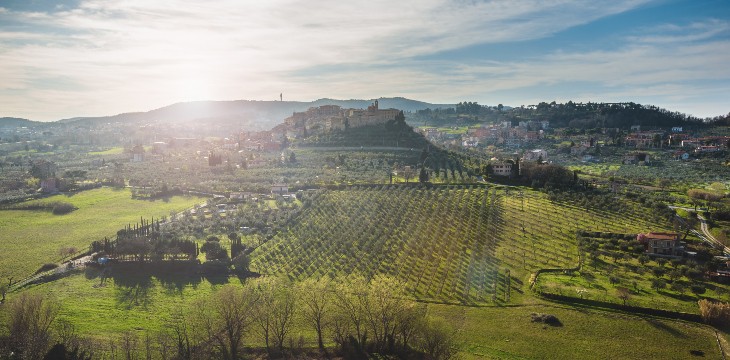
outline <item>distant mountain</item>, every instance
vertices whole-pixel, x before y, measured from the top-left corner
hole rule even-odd
[[[90,125],[114,122],[137,123],[157,123],[210,122],[216,125],[248,127],[254,129],[268,129],[280,123],[294,112],[303,111],[311,107],[326,105],[338,105],[344,108],[365,108],[372,104],[374,100],[350,100],[321,99],[311,102],[283,101],[251,101],[247,100],[225,101],[204,101],[179,103],[146,112],[125,113],[112,116],[98,117],[84,117],[58,120],[62,123],[72,123],[76,125]],[[380,108],[395,108],[406,111],[414,111],[429,108],[442,108],[455,106],[447,104],[433,104],[399,97],[394,98],[378,98]]]
[[[6,117],[2,117],[0,120],[0,128],[26,127],[31,127],[45,124],[43,123],[20,118]]]

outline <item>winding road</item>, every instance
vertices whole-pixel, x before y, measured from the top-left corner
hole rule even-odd
[[[712,243],[717,247],[723,250],[726,255],[730,254],[730,248],[726,246],[715,238],[711,233],[708,226],[706,219],[702,215],[698,213],[697,216],[701,223],[700,227],[702,232],[707,240]]]

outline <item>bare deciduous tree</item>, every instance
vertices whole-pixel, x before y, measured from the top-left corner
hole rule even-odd
[[[304,319],[316,330],[319,349],[324,349],[323,334],[323,330],[329,326],[333,303],[333,285],[330,279],[325,277],[316,280],[311,278],[305,280],[298,285],[299,300],[301,303],[301,313]]]
[[[251,310],[257,302],[257,296],[250,286],[241,289],[228,285],[220,289],[211,299],[197,304],[195,318],[196,323],[203,333],[206,340],[224,360],[233,360],[238,359],[243,343],[244,332],[250,327],[254,318]]]
[[[50,347],[52,339],[51,326],[58,313],[59,307],[58,303],[53,300],[44,297],[40,294],[22,293],[11,302],[8,328],[10,335],[11,345],[16,351],[21,359],[40,359]]]

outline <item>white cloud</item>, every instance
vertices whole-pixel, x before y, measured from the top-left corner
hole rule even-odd
[[[308,1],[286,0],[258,1],[205,1],[87,0],[77,8],[46,12],[20,13],[0,8],[0,25],[6,19],[25,25],[18,27],[0,26],[0,106],[6,114],[48,120],[81,115],[101,115],[149,109],[180,101],[210,99],[274,99],[282,90],[288,98],[306,99],[323,97],[366,98],[389,95],[410,96],[437,102],[495,95],[502,91],[560,84],[567,81],[592,82],[608,87],[639,85],[659,85],[669,76],[674,83],[707,77],[711,70],[721,77],[730,77],[721,64],[728,57],[728,44],[720,41],[692,44],[691,39],[707,40],[718,34],[718,24],[727,27],[727,23],[697,24],[682,28],[657,30],[644,37],[631,37],[629,47],[616,51],[594,51],[582,53],[556,53],[540,59],[522,59],[510,62],[439,62],[414,60],[420,56],[486,43],[501,43],[546,38],[565,29],[643,5],[646,1],[506,1],[430,0],[416,1]],[[670,37],[690,33],[679,50],[661,47],[680,41]],[[656,64],[656,57],[668,60]]]

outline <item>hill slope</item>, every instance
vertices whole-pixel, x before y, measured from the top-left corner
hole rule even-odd
[[[262,130],[267,130],[280,123],[294,112],[303,111],[311,107],[326,105],[338,105],[345,108],[365,108],[371,104],[373,100],[348,100],[320,99],[312,102],[284,101],[252,101],[246,100],[224,101],[206,101],[179,103],[146,112],[125,113],[112,116],[75,118],[59,120],[64,123],[89,124],[116,122],[150,123],[163,122],[178,123],[189,122],[210,122],[219,125],[232,124]],[[383,108],[396,108],[406,111],[414,111],[429,108],[447,107],[454,105],[433,104],[402,98],[380,98],[379,102]]]
[[[0,120],[0,128],[30,127],[37,126],[45,123],[33,121],[21,118],[7,117],[2,117]]]
[[[277,274],[300,280],[311,276],[358,274],[369,277],[379,274],[389,274],[404,281],[406,288],[415,298],[451,303],[465,303],[502,302],[524,289],[530,273],[540,268],[573,267],[578,263],[575,229],[624,233],[633,233],[662,227],[641,209],[607,210],[589,210],[572,204],[552,202],[544,194],[530,191],[516,192],[498,188],[474,185],[470,186],[405,187],[392,186],[356,188],[345,191],[327,191],[312,201],[288,231],[280,233],[252,253],[252,269],[265,274]]]

